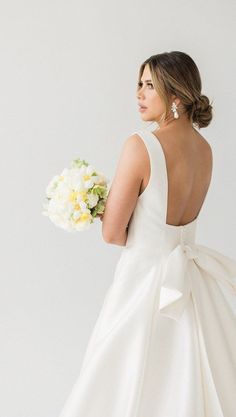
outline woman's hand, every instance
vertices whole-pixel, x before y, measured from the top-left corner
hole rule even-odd
[[[103,217],[104,213],[100,214],[99,213],[95,216],[98,217],[99,217],[101,221],[103,221]]]

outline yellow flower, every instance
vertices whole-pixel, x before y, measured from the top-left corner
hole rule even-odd
[[[90,180],[91,179],[91,175],[87,174],[83,175],[84,182],[85,181]]]
[[[76,205],[75,203],[74,209],[77,210],[81,210],[81,207],[79,203],[77,203]]]
[[[82,213],[80,217],[76,220],[75,219],[76,224],[78,222],[82,222],[86,221],[90,218],[90,214],[88,213]]]
[[[80,193],[78,193],[82,196],[82,200],[85,201],[87,196],[87,191],[80,191]]]
[[[74,202],[76,202],[78,194],[78,192],[76,191],[72,191],[69,196],[69,198],[68,196],[69,201]]]

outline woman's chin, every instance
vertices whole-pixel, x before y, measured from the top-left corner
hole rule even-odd
[[[144,112],[140,112],[140,116],[143,118],[147,118],[148,116],[147,112],[145,110]]]
[[[150,117],[146,114],[143,113],[140,115],[143,120],[147,121],[151,120]]]

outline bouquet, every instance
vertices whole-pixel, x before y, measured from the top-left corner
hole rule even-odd
[[[42,214],[49,217],[54,224],[70,232],[81,231],[89,228],[94,221],[94,217],[99,217],[103,215],[108,194],[107,182],[108,180],[103,174],[97,171],[94,167],[84,160],[78,159],[72,160],[70,168],[65,168],[60,175],[53,176],[46,189],[46,201],[43,205],[43,209]]]

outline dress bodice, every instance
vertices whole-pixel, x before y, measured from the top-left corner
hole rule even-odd
[[[153,133],[147,130],[139,130],[132,133],[137,133],[143,141],[147,149],[150,161],[150,176],[149,181],[145,189],[138,198],[136,206],[129,223],[128,236],[126,243],[127,248],[141,247],[145,250],[152,251],[168,250],[173,248],[176,244],[180,243],[195,242],[196,226],[198,217],[191,222],[184,225],[171,225],[166,223],[168,198],[168,176],[165,156],[162,146],[159,141]]]

